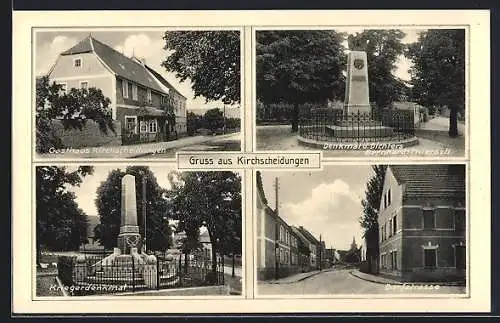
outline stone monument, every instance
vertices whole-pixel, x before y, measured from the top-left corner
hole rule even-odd
[[[78,277],[87,276],[86,282],[101,282],[105,281],[109,284],[117,284],[130,283],[132,279],[136,283],[142,283],[151,288],[155,288],[157,283],[157,260],[155,256],[144,253],[141,247],[142,243],[141,237],[137,223],[137,212],[136,199],[135,176],[128,174],[122,178],[121,193],[121,218],[119,234],[117,238],[117,248],[114,248],[114,252],[89,268],[81,264],[85,262],[85,257],[81,256],[76,260],[78,265],[76,274]]]
[[[393,147],[406,147],[418,144],[418,140],[414,134],[413,121],[400,113],[386,113],[380,111],[374,115],[371,108],[369,96],[369,80],[367,55],[365,51],[353,50],[348,53],[347,64],[345,99],[342,109],[318,109],[318,116],[311,116],[300,129],[299,142],[307,146],[325,149],[331,144],[346,143],[348,147],[363,147],[360,149],[396,149]]]
[[[132,248],[142,251],[142,242],[137,223],[136,193],[135,184],[135,177],[127,173],[122,179],[121,210],[121,223],[119,234],[117,240],[117,245],[122,254],[130,254]]]
[[[347,66],[347,75],[346,82],[347,80],[345,95],[345,103],[344,107],[346,114],[359,113],[370,113],[371,109],[369,101],[369,91],[368,74],[367,55],[365,51],[352,51],[348,53]]]

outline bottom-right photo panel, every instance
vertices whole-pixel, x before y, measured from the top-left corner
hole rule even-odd
[[[256,269],[255,296],[263,298],[280,296],[287,297],[355,295],[389,295],[425,297],[468,297],[467,198],[467,168],[465,164],[339,164],[330,164],[317,171],[274,171],[264,170],[255,172],[254,243],[254,261]]]

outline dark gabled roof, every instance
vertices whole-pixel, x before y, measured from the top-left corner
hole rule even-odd
[[[306,238],[307,239],[314,244],[318,245],[319,243],[319,241],[307,230],[301,226],[298,229]]]
[[[408,196],[432,196],[465,197],[465,165],[459,164],[433,164],[417,165],[413,165],[391,165],[389,166],[399,184],[405,184],[405,189],[404,194]]]
[[[291,226],[292,231],[299,239],[304,245],[308,246],[310,243],[310,242],[302,233],[297,227],[293,226]]]
[[[165,91],[161,87],[155,77],[151,75],[144,65],[137,61],[124,55],[89,35],[89,36],[84,39],[71,48],[60,54],[63,55],[71,55],[90,52],[94,52],[112,71],[114,73],[120,77],[138,84],[151,89],[155,91],[166,95]]]
[[[268,202],[265,196],[265,193],[263,189],[262,176],[260,171],[256,171],[256,183],[257,191],[260,196],[263,203],[267,205]]]
[[[187,98],[183,95],[172,86],[163,76],[147,65],[145,63],[145,68],[157,78],[162,84],[168,88],[169,88],[169,90],[174,92],[185,99]]]
[[[65,56],[66,55],[70,55],[93,52],[93,50],[91,42],[91,36],[89,36],[84,39],[69,49],[61,53],[61,55]]]

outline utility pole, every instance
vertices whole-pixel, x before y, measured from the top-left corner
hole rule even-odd
[[[143,172],[142,181],[142,211],[143,215],[144,235],[144,249],[145,253],[147,253],[146,236],[147,238],[146,231],[147,233],[146,224],[146,181],[145,172]]]

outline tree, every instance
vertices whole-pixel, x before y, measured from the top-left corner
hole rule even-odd
[[[363,214],[360,219],[360,224],[364,232],[363,237],[366,243],[366,255],[368,262],[369,268],[371,271],[376,263],[375,260],[378,260],[379,254],[379,237],[378,214],[383,188],[383,186],[387,165],[373,165],[372,168],[375,174],[370,179],[366,185],[365,198],[362,202],[363,210]]]
[[[209,110],[208,110],[204,113],[203,118],[203,122],[206,128],[211,130],[214,131],[223,127],[224,125],[224,116],[222,111],[218,108],[214,108]]]
[[[291,118],[292,124],[292,132],[298,131],[299,111],[299,105],[308,102],[324,102],[328,99],[343,99],[345,88],[345,78],[342,73],[345,67],[346,59],[343,44],[343,34],[334,31],[320,30],[283,30],[279,31],[257,31],[256,36],[256,90],[257,98],[265,104],[278,103],[288,103],[294,106]]]
[[[37,241],[37,262],[39,261],[39,257],[42,247],[52,250],[77,250],[81,243],[87,242],[87,215],[78,206],[74,192],[69,190],[70,187],[79,186],[82,182],[84,177],[93,173],[93,167],[87,166],[82,166],[73,171],[68,171],[66,167],[48,166],[38,166],[36,169],[36,219],[37,227],[36,231]]]
[[[419,103],[425,106],[446,106],[450,109],[449,128],[449,136],[454,137],[458,136],[457,119],[457,113],[465,109],[465,29],[432,29],[420,34],[417,42],[410,44],[405,55],[414,63],[411,69],[411,81],[413,88],[412,92]]]
[[[199,95],[205,97],[206,102],[220,100],[226,104],[240,103],[240,31],[226,31],[167,31],[164,35],[165,45],[164,49],[168,51],[168,55],[162,65],[168,71],[176,73],[176,77],[182,82],[189,79],[196,99]]]
[[[88,120],[92,120],[96,122],[103,133],[107,133],[110,130],[115,132],[112,120],[110,105],[110,99],[104,96],[101,90],[94,87],[88,89],[78,89],[72,88],[68,93],[61,93],[61,86],[53,82],[51,85],[47,75],[36,79],[36,147],[37,151],[42,153],[47,152],[51,147],[58,148],[63,148],[62,140],[53,132],[52,121],[57,119],[62,122],[65,129],[69,128],[82,130]]]
[[[241,250],[241,177],[236,173],[225,171],[219,172],[189,172],[170,174],[171,190],[166,194],[172,202],[170,208],[170,217],[179,221],[181,227],[199,228],[205,225],[212,245],[212,270],[214,274],[217,269],[217,254],[224,255]]]
[[[362,32],[354,34],[348,36],[348,42],[350,50],[359,50],[367,52],[370,103],[374,101],[379,109],[387,108],[395,101],[399,101],[406,91],[404,82],[393,74],[399,56],[403,54],[405,46],[402,41],[406,34],[399,30],[366,30]]]
[[[119,169],[112,170],[108,175],[107,179],[101,183],[96,192],[97,196],[95,201],[100,219],[100,223],[95,229],[95,236],[105,248],[109,249],[117,246],[117,237],[119,233],[121,216],[121,182],[124,175],[129,174],[135,176],[138,225],[141,236],[144,240],[143,199],[143,187],[142,185],[143,177],[146,181],[146,244],[148,251],[165,251],[171,244],[171,232],[167,217],[167,202],[164,197],[164,189],[159,186],[155,176],[148,167],[138,166],[128,166],[124,172]]]
[[[202,127],[201,123],[201,119],[202,117],[188,110],[187,115],[186,122],[187,132],[190,136],[196,134],[196,131]]]

